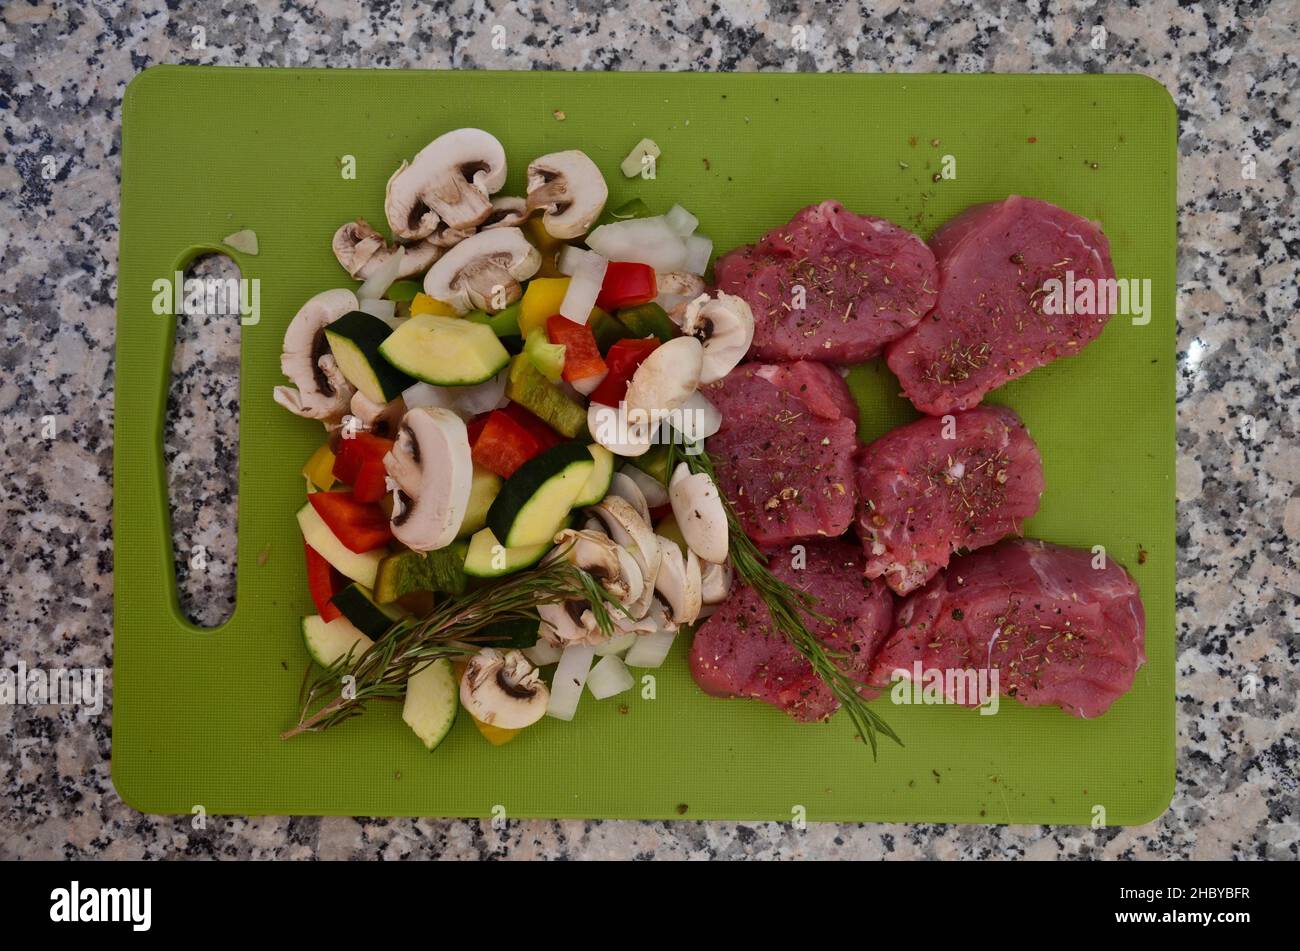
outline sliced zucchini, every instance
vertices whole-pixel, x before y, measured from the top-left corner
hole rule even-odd
[[[520,355],[512,359],[505,395],[540,418],[558,432],[570,438],[588,433],[586,409],[547,380],[526,356]]]
[[[615,461],[614,453],[604,447],[594,443],[586,446],[596,462],[591,475],[575,500],[574,508],[598,504],[609,491],[614,471]]]
[[[427,552],[404,551],[385,557],[379,565],[374,590],[374,597],[381,604],[388,604],[408,594],[424,591],[456,595],[464,593],[466,582],[463,566],[467,545],[462,542],[455,542],[445,548]]]
[[[666,486],[669,481],[671,474],[668,469],[671,455],[669,444],[659,443],[640,456],[628,458],[626,461]]]
[[[427,313],[413,316],[383,341],[379,348],[380,355],[390,364],[411,377],[436,385],[471,385],[486,381],[502,370],[510,360],[510,356],[490,326],[459,318]]]
[[[552,543],[512,548],[502,547],[490,528],[484,528],[471,538],[464,564],[464,571],[467,575],[480,578],[491,578],[503,576],[531,567],[539,562],[553,547]]]
[[[314,662],[323,667],[329,667],[350,653],[354,661],[373,646],[373,641],[358,629],[345,616],[326,623],[318,614],[303,618],[302,629],[305,647]]]
[[[450,662],[447,658],[439,658],[408,677],[402,718],[429,751],[434,750],[449,732],[454,722],[459,705],[459,687]]]
[[[380,347],[392,332],[388,324],[378,317],[359,311],[352,311],[325,327],[325,334],[339,369],[347,380],[372,401],[382,404],[392,401],[415,382],[411,377],[397,369],[380,355]]]
[[[540,617],[535,615],[530,618],[516,618],[494,622],[481,629],[477,638],[482,645],[504,648],[522,649],[533,646],[537,642],[540,623]]]
[[[362,553],[352,552],[337,538],[309,503],[297,512],[297,519],[305,541],[341,573],[369,588],[374,588],[379,565],[385,554],[382,548]]]
[[[487,513],[492,502],[499,492],[502,484],[501,477],[490,471],[479,466],[474,465],[470,494],[465,515],[458,533],[459,538],[468,538],[486,526]]]
[[[507,548],[551,543],[554,536],[567,522],[571,509],[595,468],[595,460],[585,444],[565,443],[554,447],[527,461],[507,479],[488,512],[487,525]]]
[[[360,584],[352,583],[334,595],[331,600],[335,607],[360,631],[373,640],[378,640],[386,634],[393,624],[404,616],[401,611],[391,607],[385,607],[377,604],[371,591]]]

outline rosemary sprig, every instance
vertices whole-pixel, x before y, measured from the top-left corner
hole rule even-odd
[[[622,609],[590,574],[564,558],[556,558],[541,566],[512,576],[446,602],[422,618],[403,619],[363,654],[343,657],[312,680],[305,680],[301,692],[298,724],[281,734],[285,740],[306,732],[322,732],[364,712],[369,701],[399,699],[404,695],[408,678],[439,658],[476,653],[482,645],[484,627],[502,621],[535,618],[536,606],[570,600],[588,601],[600,631],[609,637],[613,630],[608,605]]]
[[[730,558],[740,579],[758,594],[767,606],[773,625],[808,662],[817,676],[826,684],[847,714],[861,736],[868,740],[874,760],[877,755],[877,732],[902,745],[902,741],[886,721],[871,709],[859,692],[863,684],[852,679],[833,661],[844,652],[832,651],[809,629],[808,621],[830,623],[830,619],[815,610],[817,599],[809,593],[795,588],[778,578],[769,570],[767,557],[743,531],[730,500],[720,493],[728,522]],[[705,473],[717,484],[713,462],[701,444],[694,443],[684,450],[677,439],[670,442],[669,474],[684,460],[693,473]]]

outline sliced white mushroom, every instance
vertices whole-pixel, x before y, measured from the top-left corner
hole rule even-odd
[[[609,492],[627,501],[637,513],[647,524],[651,524],[650,508],[647,497],[638,484],[626,472],[617,472],[612,475]]]
[[[391,522],[394,537],[415,551],[429,551],[443,548],[455,539],[468,506],[473,470],[467,431],[463,420],[449,409],[421,407],[409,410],[401,421],[395,446],[384,456],[384,463],[394,495]]]
[[[682,406],[698,387],[703,363],[703,347],[693,336],[675,338],[660,345],[637,367],[628,385],[626,400],[629,410],[643,410],[653,414],[668,414]]]
[[[648,508],[656,508],[669,503],[666,487],[653,476],[631,464],[627,464],[619,471],[633,482],[641,492]]]
[[[688,550],[684,557],[677,545],[662,536],[657,536],[662,553],[662,560],[655,584],[656,591],[662,596],[668,609],[668,619],[677,624],[689,624],[697,620],[702,606],[702,584],[700,560],[693,550]]]
[[[541,622],[539,629],[539,638],[554,647],[561,648],[571,643],[586,643],[593,634],[599,635],[599,630],[594,617],[589,610],[585,610],[582,602],[562,602],[539,605],[537,609]]]
[[[595,506],[590,507],[588,511],[599,519],[610,537],[632,556],[640,569],[644,587],[639,596],[624,605],[634,619],[643,617],[654,592],[654,584],[661,564],[662,554],[658,541],[651,527],[628,501],[613,495],[607,495],[605,499]]]
[[[487,219],[479,226],[480,230],[486,230],[504,227],[519,227],[527,220],[530,212],[528,208],[526,199],[512,196],[497,196],[491,200],[492,210]]]
[[[722,379],[744,358],[752,342],[754,330],[754,320],[751,308],[743,298],[720,291],[713,297],[703,293],[688,304],[681,321],[682,332],[701,341],[704,353],[700,382],[707,384]]]
[[[603,531],[564,529],[555,536],[556,551],[548,557],[548,561],[564,558],[591,574],[612,597],[624,604],[641,597],[643,580],[638,563]]]
[[[714,612],[729,596],[732,584],[732,569],[729,562],[721,563],[702,562],[702,606],[699,617],[706,617]]]
[[[689,548],[707,562],[724,562],[728,556],[729,544],[728,526],[724,507],[716,486],[706,473],[691,473],[687,463],[680,463],[672,475],[669,486],[669,496],[676,522]]]
[[[481,232],[460,242],[431,267],[424,280],[424,290],[430,296],[449,305],[462,314],[476,308],[496,313],[521,297],[520,282],[532,277],[541,266],[541,254],[518,229],[504,227]]]
[[[402,241],[418,240],[434,234],[440,222],[454,229],[472,229],[488,218],[493,210],[489,198],[504,185],[507,170],[505,153],[501,143],[491,134],[479,129],[461,128],[444,134],[422,149],[410,163],[403,162],[387,183],[384,211],[393,234]]]
[[[692,300],[705,292],[706,288],[705,282],[700,276],[683,271],[657,272],[656,277],[658,295],[655,300],[669,315],[674,321],[680,325],[686,305]]]
[[[399,252],[403,251],[400,264],[396,270],[396,278],[406,278],[425,272],[443,252],[443,248],[428,240],[404,246],[389,246],[382,235],[367,223],[363,217],[341,226],[336,232],[332,244],[333,251],[338,262],[351,277],[365,281],[373,276]]]
[[[680,430],[687,443],[702,441],[713,435],[721,428],[722,414],[704,394],[697,390],[686,401],[680,409]]]
[[[545,714],[550,698],[549,691],[539,672],[521,651],[483,648],[468,662],[460,686],[460,702],[478,721],[504,729],[519,729],[532,725]]]
[[[352,290],[336,289],[317,294],[305,303],[292,320],[286,330],[280,362],[282,373],[293,382],[294,387],[276,386],[273,392],[275,401],[297,415],[336,424],[348,412],[354,389],[343,376],[330,350],[324,331],[325,327],[347,313],[358,309],[358,300]]]
[[[649,414],[641,411],[635,414],[630,413],[625,402],[616,408],[595,402],[588,404],[588,428],[593,441],[619,456],[636,457],[645,454],[652,446],[654,429],[650,424]]]
[[[393,438],[397,431],[398,426],[407,409],[406,405],[400,397],[384,405],[372,400],[358,390],[352,397],[350,407],[352,415],[357,418],[360,428],[382,438]]]
[[[527,210],[545,209],[543,221],[546,232],[555,238],[571,239],[583,236],[600,215],[608,197],[607,186],[599,169],[585,153],[578,149],[544,155],[529,164],[527,178]]]

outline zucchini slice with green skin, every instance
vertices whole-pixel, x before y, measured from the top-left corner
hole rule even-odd
[[[297,519],[305,541],[330,564],[345,576],[369,588],[374,587],[380,562],[386,553],[383,548],[363,553],[353,553],[333,533],[309,502],[298,511]]]
[[[591,475],[574,503],[574,508],[594,505],[602,501],[610,489],[616,461],[613,453],[604,447],[594,443],[587,446],[596,463]]]
[[[595,460],[585,444],[565,443],[556,446],[527,461],[506,480],[488,512],[487,526],[506,548],[551,544],[555,534],[566,525],[569,514],[595,468]]]
[[[409,319],[387,337],[379,347],[379,354],[392,366],[416,379],[436,385],[451,386],[473,385],[491,379],[507,365],[511,357],[491,327],[460,318],[434,314],[419,314]]]
[[[451,730],[459,705],[459,686],[448,658],[439,658],[408,677],[402,717],[428,751],[433,751]]]
[[[387,323],[377,317],[360,311],[352,311],[327,326],[324,332],[340,371],[346,379],[372,401],[383,404],[392,401],[415,382],[412,378],[394,367],[380,355],[380,347],[393,332]]]
[[[375,600],[370,590],[354,582],[337,593],[331,599],[332,604],[361,632],[374,641],[383,637],[396,621],[400,620],[403,615],[400,611],[390,607],[381,607]]]
[[[490,528],[484,528],[471,538],[464,566],[465,574],[479,578],[496,578],[529,568],[537,564],[553,547],[552,543],[512,548],[502,547]]]
[[[374,590],[374,598],[380,605],[386,605],[405,595],[417,592],[434,592],[457,596],[465,592],[466,582],[463,567],[467,546],[464,542],[454,542],[445,548],[427,552],[403,551],[385,557],[379,565]]]
[[[344,616],[327,623],[318,614],[303,618],[302,631],[305,646],[314,663],[327,668],[350,653],[354,661],[373,646],[373,641],[358,629]]]
[[[465,516],[458,532],[458,537],[468,538],[486,526],[487,511],[499,492],[503,481],[501,477],[482,467],[474,465],[470,494]]]

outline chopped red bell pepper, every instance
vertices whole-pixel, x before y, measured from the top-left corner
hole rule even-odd
[[[490,415],[490,412],[481,414],[472,418],[466,423],[468,439],[471,447],[476,443],[485,426]]]
[[[388,517],[377,505],[358,501],[351,492],[316,492],[308,495],[308,500],[320,517],[344,546],[356,553],[364,553],[380,547],[392,540],[392,533]]]
[[[504,478],[509,478],[521,465],[541,452],[542,448],[538,440],[528,429],[502,410],[496,410],[489,415],[486,424],[473,445],[471,454],[474,463]]]
[[[387,473],[382,458],[371,457],[366,459],[362,464],[353,484],[353,496],[357,501],[370,503],[380,501],[387,493]]]
[[[656,337],[645,339],[623,339],[611,346],[604,359],[608,367],[607,376],[590,396],[590,401],[616,407],[625,397],[628,383],[638,367],[661,343]]]
[[[588,324],[579,324],[558,314],[550,317],[547,322],[547,335],[552,344],[562,345],[566,348],[563,371],[563,379],[569,382],[599,376],[607,371],[606,363],[602,358],[591,328]]]
[[[336,583],[337,571],[314,549],[304,542],[309,591],[317,612],[324,621],[329,622],[341,617],[341,612],[330,600],[343,586]]]
[[[510,402],[501,411],[508,415],[528,432],[537,442],[539,446],[539,451],[545,451],[565,441],[564,437],[559,434],[541,419],[518,403]]]
[[[362,466],[369,460],[378,460],[381,467],[384,455],[393,448],[394,441],[375,436],[365,431],[356,433],[353,437],[340,439],[332,472],[338,480],[348,485],[355,485]]]
[[[653,300],[658,294],[654,269],[647,264],[630,262],[610,262],[607,267],[600,292],[597,298],[597,306],[606,311],[635,306]]]

